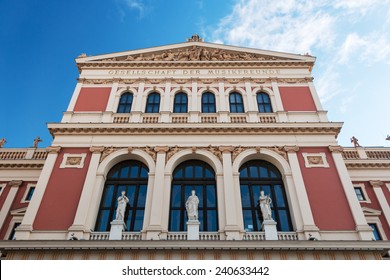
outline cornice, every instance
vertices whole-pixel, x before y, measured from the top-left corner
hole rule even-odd
[[[69,123],[57,123],[48,125],[51,136],[62,135],[130,135],[169,135],[173,134],[180,135],[207,135],[211,134],[230,135],[253,135],[266,134],[264,135],[280,134],[329,135],[337,136],[341,128],[341,124],[335,123],[320,124],[318,123],[287,124],[283,123],[261,124],[256,124],[236,125],[231,123],[211,124],[178,124],[174,123],[170,124],[149,124],[109,123],[105,124],[99,123],[94,124],[88,123],[79,123],[75,124]]]
[[[344,160],[347,169],[390,169],[390,162],[388,161],[361,161],[363,160],[358,161],[348,160]]]
[[[44,164],[44,160],[40,160],[40,162],[39,163],[35,162],[30,162],[32,161],[26,162],[18,162],[12,161],[14,162],[4,161],[0,161],[0,170],[8,169],[17,170],[40,170],[43,168]]]

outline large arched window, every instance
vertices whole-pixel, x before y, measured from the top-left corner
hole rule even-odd
[[[216,111],[215,95],[213,93],[207,92],[202,94],[202,113],[215,113]]]
[[[129,202],[126,208],[124,219],[127,231],[132,231],[136,232],[142,230],[144,216],[148,177],[148,168],[141,162],[133,160],[127,160],[119,163],[112,168],[108,174],[104,188],[96,223],[95,230],[104,232],[110,230],[110,222],[115,219],[117,206],[117,199],[121,196],[121,192],[126,191],[125,195],[129,198]]]
[[[145,109],[145,113],[157,113],[159,112],[160,104],[160,94],[159,94],[155,92],[150,94],[149,93],[147,100],[146,108]]]
[[[123,94],[122,95],[119,102],[117,113],[130,113],[132,105],[133,99],[133,94],[129,92],[127,92]]]
[[[188,101],[187,94],[180,92],[175,95],[174,101],[174,105],[173,112],[176,113],[187,113],[188,107]]]
[[[187,198],[191,195],[191,191],[194,190],[199,199],[198,212],[200,224],[200,231],[218,231],[217,200],[215,172],[208,164],[198,160],[189,160],[179,165],[173,173],[173,178],[171,191],[170,206],[169,231],[185,231],[186,229],[187,215],[185,205]]]
[[[230,93],[229,98],[230,108],[230,112],[233,113],[244,113],[244,108],[242,96],[240,93],[234,92],[232,93]]]
[[[243,164],[240,169],[240,183],[241,197],[243,212],[244,227],[246,231],[261,231],[261,225],[259,203],[260,191],[263,190],[265,194],[270,196],[272,200],[271,206],[273,219],[277,222],[277,229],[280,231],[292,231],[292,225],[285,191],[281,175],[277,168],[275,166],[268,162],[260,160],[253,160]]]
[[[272,108],[269,95],[268,94],[263,92],[259,92],[256,96],[257,99],[258,109],[260,113],[268,113],[272,112]]]

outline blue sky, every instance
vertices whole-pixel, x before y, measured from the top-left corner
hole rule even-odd
[[[79,0],[56,1],[42,0],[0,0],[0,138],[7,138],[6,147],[32,147],[34,137],[39,136],[45,141],[40,146],[49,146],[52,140],[45,123],[60,121],[73,93],[78,72],[73,59],[82,53],[94,55],[183,42],[194,33],[200,34],[207,41],[247,47],[304,54],[308,52],[318,58],[313,73],[316,88],[331,121],[344,121],[344,126],[338,140],[341,145],[351,146],[349,139],[354,134],[362,146],[390,146],[385,138],[390,132],[390,91],[388,85],[390,77],[390,0],[291,0],[281,1],[259,0],[165,1],[139,0],[97,0],[93,1]]]

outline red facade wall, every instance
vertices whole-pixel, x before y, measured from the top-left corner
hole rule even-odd
[[[6,185],[3,190],[1,195],[0,196],[0,209],[2,208],[7,196],[8,196],[8,195],[10,188],[8,185],[9,182],[3,181],[1,182],[0,183],[1,184],[6,184]]]
[[[33,182],[23,181],[22,185],[19,187],[15,197],[11,205],[10,210],[11,211],[26,207],[28,206],[28,202],[24,202],[24,203],[21,202],[24,197],[26,193],[27,186],[28,184],[32,184],[36,185],[36,182]],[[12,216],[8,213],[1,229],[0,230],[0,240],[4,239],[9,227],[11,220],[12,220]],[[6,189],[3,192],[0,199],[1,207],[3,207],[3,205],[8,194],[10,189],[11,188],[7,185]]]
[[[40,206],[33,224],[33,228],[36,230],[67,230],[72,225],[75,215],[90,162],[91,154],[88,148],[63,148],[59,154],[47,186]],[[83,168],[59,168],[62,161],[64,153],[70,153],[74,154],[87,153],[87,154]]]
[[[101,111],[101,112],[105,111],[108,101],[111,89],[111,88],[107,87],[103,88],[93,88],[83,87],[80,92],[73,111]]]
[[[354,182],[352,183],[360,184],[364,184],[366,192],[371,202],[372,203],[366,203],[362,202],[360,203],[362,207],[365,207],[381,211],[382,213],[379,217],[379,219],[381,223],[386,235],[389,240],[390,238],[390,228],[388,224],[387,223],[386,219],[383,214],[383,210],[382,210],[379,202],[376,196],[373,188],[369,182],[365,181],[366,182]],[[386,190],[382,188],[382,189],[386,197]]]
[[[390,184],[390,182],[384,182],[384,185],[382,185],[382,190],[386,198],[389,205],[390,205],[390,191],[388,187],[387,188],[386,184]]]
[[[279,90],[284,109],[284,111],[317,111],[311,92],[309,87],[279,87]]]
[[[340,179],[331,154],[327,148],[321,147],[316,148],[300,148],[298,155],[299,162],[308,197],[313,215],[315,223],[319,228],[321,230],[355,230],[355,223]],[[306,153],[325,153],[330,167],[326,168],[319,167],[306,169],[302,153]]]

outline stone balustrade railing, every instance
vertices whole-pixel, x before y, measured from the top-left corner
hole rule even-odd
[[[0,151],[0,160],[45,160],[47,157],[48,152],[46,149],[38,148],[27,148],[23,149],[5,148],[1,148]]]
[[[366,147],[358,147],[354,148],[344,148],[343,152],[342,153],[344,159],[347,160],[352,160],[356,159],[361,160],[369,159],[376,160],[390,160],[390,148],[380,147],[376,148]]]

